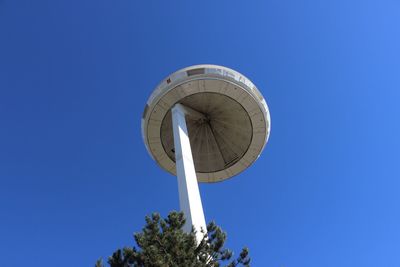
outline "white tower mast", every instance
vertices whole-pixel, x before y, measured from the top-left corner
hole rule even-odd
[[[199,191],[190,143],[186,122],[186,116],[190,116],[190,114],[197,116],[199,115],[180,104],[176,104],[172,109],[172,113],[173,131],[175,147],[176,168],[178,183],[180,206],[181,209],[184,213],[186,219],[186,223],[184,227],[185,231],[190,232],[193,226],[196,231],[196,238],[199,243],[203,237],[202,230],[206,233],[206,224]]]

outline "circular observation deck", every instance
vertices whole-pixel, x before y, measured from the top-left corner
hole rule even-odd
[[[172,127],[171,109],[175,104],[179,103],[203,114],[203,118],[192,118],[186,115],[186,120],[197,178],[198,182],[218,182],[231,177],[241,172],[252,164],[259,156],[267,142],[270,131],[270,116],[268,107],[264,98],[254,84],[243,75],[231,69],[215,65],[194,65],[180,70],[170,75],[159,84],[149,98],[142,116],[142,135],[146,148],[153,159],[164,169],[176,176],[174,141]]]

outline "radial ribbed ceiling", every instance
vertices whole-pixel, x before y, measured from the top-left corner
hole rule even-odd
[[[189,133],[192,151],[196,172],[205,173],[213,172],[222,170],[236,163],[246,152],[250,145],[252,136],[252,125],[248,114],[238,102],[227,96],[217,93],[198,93],[184,98],[178,102],[197,111],[205,115],[205,119],[194,119],[189,116],[186,116],[187,125]],[[171,111],[168,111],[162,122],[160,135],[163,147],[168,156],[175,161]]]

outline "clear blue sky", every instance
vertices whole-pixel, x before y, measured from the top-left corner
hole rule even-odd
[[[146,214],[157,211],[163,215],[179,207],[176,179],[158,168],[148,155],[142,142],[140,130],[141,114],[148,97],[158,82],[171,72],[193,64],[210,63],[228,66],[248,76],[259,87],[269,105],[273,122],[270,140],[259,160],[249,169],[235,178],[222,183],[201,185],[201,192],[207,221],[214,220],[228,232],[228,246],[237,251],[245,244],[250,248],[253,266],[290,267],[355,267],[400,266],[400,2],[396,0],[322,1],[313,0],[233,1],[37,0],[0,0],[0,266],[92,266],[97,258],[109,256],[117,247],[133,244],[132,233],[141,229]]]

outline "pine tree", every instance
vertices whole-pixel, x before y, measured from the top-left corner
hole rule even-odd
[[[220,267],[224,262],[226,267],[244,266],[249,267],[250,259],[248,255],[248,249],[244,248],[237,259],[231,260],[233,252],[223,247],[226,239],[226,233],[218,226],[213,222],[209,223],[207,227],[207,233],[203,233],[203,238],[198,246],[196,242],[195,232],[192,228],[192,233],[187,233],[182,230],[185,221],[183,213],[175,212],[171,212],[166,219],[161,218],[159,214],[155,213],[150,217],[146,216],[146,224],[142,231],[133,235],[138,247],[127,247],[116,250],[108,260],[109,267],[213,267]],[[104,267],[101,259],[96,262],[95,267]]]

